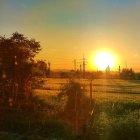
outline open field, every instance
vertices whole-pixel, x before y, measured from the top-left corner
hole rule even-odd
[[[92,117],[91,115],[91,121],[88,127],[86,134],[86,139],[91,140],[93,139],[98,140],[139,140],[140,134],[140,81],[132,81],[134,80],[129,81],[117,79],[96,79],[92,80],[92,90],[93,99],[95,102],[94,110],[96,110],[94,116]],[[69,81],[66,79],[53,79],[49,78],[51,79],[43,79],[44,81],[44,85],[39,89],[35,89],[34,91],[37,96],[47,101],[47,102],[55,105],[57,109],[61,109],[61,105],[64,106],[64,101],[63,103],[59,102],[57,106],[56,105],[55,100],[53,100],[49,97],[56,97],[56,96],[60,91],[61,87]],[[90,91],[90,80],[82,79],[76,79],[76,81],[80,82],[82,86],[85,90],[85,94],[89,99]]]
[[[138,103],[140,100],[140,82],[139,80],[135,81],[132,80],[130,81],[115,79],[94,79],[93,81],[92,79],[93,98],[94,98],[100,102],[100,101],[109,100],[107,101],[114,100],[120,100],[124,101],[124,102],[128,100],[133,102],[137,101]],[[68,83],[70,81],[67,79],[61,79],[50,78],[46,79],[43,79],[44,81],[41,88],[39,89],[35,89],[35,94],[38,94],[44,96],[57,95],[60,91],[64,84]],[[86,79],[76,79],[76,81],[80,82],[83,87],[84,89],[85,87],[85,93],[88,97],[90,90],[90,80]]]

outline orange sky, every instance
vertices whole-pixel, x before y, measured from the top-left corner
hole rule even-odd
[[[96,66],[93,63],[93,59],[98,51],[102,50],[106,50],[111,52],[117,57],[117,61],[116,65],[114,69],[117,69],[119,65],[122,67],[131,67],[137,71],[140,70],[140,33],[139,35],[140,29],[140,1],[138,0],[98,0],[90,1],[92,0],[58,0],[60,1],[52,0],[11,0],[0,0],[0,19],[1,17],[0,27],[1,35],[10,36],[13,32],[17,31],[24,34],[30,38],[32,37],[40,41],[42,47],[42,51],[38,54],[37,59],[43,59],[51,62],[52,69],[73,69],[74,67],[73,60],[76,59],[80,62],[84,55],[87,60],[87,64],[86,68],[92,70],[96,70]],[[77,67],[79,67],[79,63],[78,62]]]

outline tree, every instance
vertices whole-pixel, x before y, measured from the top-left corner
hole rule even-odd
[[[123,68],[120,74],[120,77],[123,79],[135,79],[135,73],[132,68],[129,69],[125,68],[124,70]]]
[[[12,105],[13,104],[19,102],[24,99],[29,99],[30,96],[29,85],[30,82],[32,77],[31,71],[33,63],[33,60],[35,56],[41,49],[40,43],[36,41],[34,40],[36,39],[29,39],[25,37],[24,36],[24,35],[17,32],[14,32],[10,38],[0,37],[0,87],[0,97],[2,101],[3,102],[8,104],[8,103]]]
[[[38,60],[38,61],[34,63],[33,69],[32,73],[33,71],[33,75],[38,76],[47,77],[45,76],[50,76],[50,62],[46,63],[46,62],[42,60]]]

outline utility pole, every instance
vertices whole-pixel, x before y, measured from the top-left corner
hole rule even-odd
[[[74,61],[74,69],[76,73],[77,67],[77,62],[75,58]]]
[[[85,78],[85,72],[86,68],[85,70],[86,63],[86,60],[84,56],[83,57],[83,78]]]
[[[119,75],[121,71],[121,67],[119,65]]]
[[[80,68],[80,72],[82,72],[83,78],[85,78],[86,64],[86,59],[83,55],[83,58],[78,60],[75,59],[72,61],[74,65],[74,71],[76,72],[77,71],[77,67],[81,67]],[[76,64],[79,64],[80,62],[80,65],[79,66]]]

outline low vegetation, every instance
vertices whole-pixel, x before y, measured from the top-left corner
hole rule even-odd
[[[80,118],[84,117],[82,125],[80,125],[80,128],[82,128],[82,134],[80,130],[80,135],[83,136],[79,139],[92,140],[92,139],[99,140],[119,140],[117,139],[123,140],[127,139],[128,140],[133,140],[131,139],[137,140],[139,139],[140,127],[140,120],[139,122],[140,114],[140,98],[138,93],[139,89],[137,87],[139,83],[138,81],[136,82],[130,81],[97,79],[93,81],[93,105],[95,110],[94,111],[91,117],[89,117],[90,108],[89,95],[88,97],[89,91],[88,87],[90,82],[86,81],[82,81],[81,83],[70,81],[70,83],[66,84],[63,89],[59,94],[52,94],[54,98],[55,97],[61,97],[59,102],[63,103],[63,107],[64,111],[62,116],[60,116],[68,125],[72,127],[74,131],[77,131],[75,127],[75,111],[74,113],[75,105],[75,98],[76,92],[77,90],[79,94],[78,97],[81,98],[81,94],[84,99],[83,103],[82,104],[78,103],[78,110],[79,110],[85,114],[81,117]],[[85,85],[85,90],[83,90],[83,84],[87,85],[86,87]],[[60,82],[57,81],[54,81],[55,84]],[[47,94],[45,90],[43,95]],[[60,81],[61,84],[61,79],[57,79]],[[70,98],[69,101],[71,102],[68,102],[68,98]],[[48,100],[48,97],[45,99]],[[137,88],[133,88],[133,86],[135,87]],[[84,112],[86,109],[86,113]],[[56,92],[55,89],[54,92]],[[51,92],[50,95],[51,97]]]
[[[46,63],[43,61],[34,62],[35,55],[40,51],[40,43],[33,39],[29,39],[22,34],[15,32],[10,38],[0,37],[0,111],[0,139],[5,140],[94,140],[138,140],[140,135],[140,95],[139,97],[140,89],[139,74],[136,75],[132,69],[123,69],[120,73],[119,77],[126,80],[110,79],[114,77],[108,73],[104,74],[104,79],[96,79],[92,80],[86,79],[66,80],[65,77],[70,77],[65,73],[61,73],[62,79],[41,78],[46,76],[50,76],[50,62]],[[98,72],[94,75],[89,73],[88,77],[101,78],[103,73]],[[72,71],[71,75],[78,78],[82,77],[77,72],[76,76]]]

